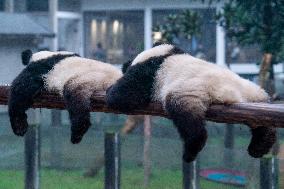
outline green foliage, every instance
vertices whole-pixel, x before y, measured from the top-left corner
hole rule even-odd
[[[218,13],[217,16],[221,24],[226,29],[227,35],[231,40],[234,40],[240,44],[247,45],[256,44],[260,46],[262,53],[269,53],[273,54],[276,60],[282,57],[283,53],[284,45],[284,0],[252,0],[248,1],[238,0],[233,0],[224,4],[223,11]]]
[[[200,16],[197,12],[188,10],[185,10],[180,13],[176,14],[171,14],[164,19],[164,23],[159,25],[155,26],[153,30],[156,32],[161,32],[162,34],[162,41],[170,43],[174,43],[173,42],[175,38],[183,37],[190,40],[193,35],[198,35],[200,32],[200,26],[201,21]]]

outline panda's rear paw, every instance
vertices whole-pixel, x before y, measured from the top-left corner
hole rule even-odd
[[[192,145],[186,144],[186,143],[185,141],[184,147],[183,160],[187,163],[189,163],[195,160],[198,154],[198,152],[201,150],[198,150],[192,147]]]
[[[195,155],[188,153],[184,152],[183,157],[183,161],[186,161],[184,162],[189,163],[195,160],[197,155],[196,153]]]
[[[249,155],[255,158],[259,158],[264,157],[262,156],[266,154],[269,153],[270,149],[273,146],[269,147],[264,147],[249,145],[248,150]]]
[[[78,135],[72,134],[71,137],[71,142],[74,144],[76,144],[80,143],[83,137],[83,135]]]
[[[72,125],[71,134],[71,141],[73,144],[77,144],[80,143],[83,137],[88,130],[90,126],[90,125],[89,121],[88,123],[78,126],[76,126]]]
[[[274,128],[262,127],[258,127],[256,128],[251,130],[252,134],[252,138],[250,143],[248,147],[248,154],[255,158],[259,158],[268,153],[270,153],[269,152],[273,145],[276,141],[276,131]]]
[[[11,118],[11,123],[12,129],[15,135],[20,136],[24,136],[27,131],[28,127],[28,123],[26,119],[27,118],[24,118],[14,117],[13,120]]]

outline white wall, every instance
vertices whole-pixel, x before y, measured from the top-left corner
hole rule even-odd
[[[7,84],[11,83],[13,79],[17,76],[24,67],[21,62],[21,53],[23,50],[36,48],[34,44],[33,46],[32,39],[30,39],[24,38],[25,39],[19,38],[15,39],[15,38],[0,37],[0,84]]]
[[[198,1],[186,0],[91,0],[93,1],[87,0],[82,0],[82,5],[81,3],[82,11],[103,10],[133,10],[144,9],[145,7],[149,7],[155,9],[166,9],[185,8],[197,8],[208,7],[207,3],[203,4]],[[211,7],[213,6],[212,4]]]

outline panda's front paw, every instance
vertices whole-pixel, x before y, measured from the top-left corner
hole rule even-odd
[[[259,158],[268,153],[270,153],[269,152],[273,145],[276,141],[276,132],[275,128],[263,127],[258,127],[256,128],[251,130],[252,136],[252,138],[250,143],[248,147],[248,154],[255,158]]]

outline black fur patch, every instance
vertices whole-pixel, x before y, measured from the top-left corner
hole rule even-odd
[[[118,109],[125,112],[129,112],[134,109],[138,107],[142,107],[147,105],[151,100],[152,91],[154,80],[155,75],[160,66],[164,62],[164,57],[155,57],[148,60],[144,63],[139,64],[129,67],[128,71],[124,75],[124,76],[117,81],[116,84],[112,85],[107,91],[107,105],[115,109]]]
[[[126,112],[130,112],[134,109],[138,107],[145,107],[150,103],[153,92],[153,86],[156,73],[160,66],[164,61],[168,57],[172,55],[178,54],[182,54],[185,52],[175,47],[167,54],[162,56],[152,57],[145,61],[137,64],[133,66],[130,66],[130,63],[125,64],[123,68],[125,72],[123,77],[121,78],[113,85],[107,90],[107,105],[112,108],[120,110]]]
[[[130,67],[133,60],[130,60],[126,62],[122,65],[122,70],[123,74],[126,72],[129,67],[129,65]]]
[[[173,46],[173,49],[172,49],[168,52],[169,53],[163,56],[159,56],[156,58],[161,57],[167,58],[169,56],[179,54],[185,54],[185,52],[181,49],[175,46]],[[131,65],[134,59],[130,60],[126,62],[122,65],[122,70],[123,74],[126,73],[126,72]],[[156,42],[153,47],[158,46],[163,44],[164,43],[160,43],[156,44]],[[154,58],[156,57],[151,57]]]
[[[32,52],[29,48],[28,50],[23,51],[21,55],[22,60],[22,64],[24,65],[28,65],[32,56]]]
[[[184,106],[181,101],[179,103],[176,98],[176,97],[169,95],[168,95],[166,99],[166,109],[175,126],[176,126],[179,134],[184,143],[183,160],[188,163],[194,161],[199,152],[202,150],[206,143],[207,137],[207,132],[205,126],[204,116],[202,115],[193,114],[188,108],[186,104]],[[191,102],[186,102],[189,103]]]
[[[159,46],[165,44],[167,44],[160,41],[157,42],[156,41],[153,45],[153,47]]]
[[[26,133],[28,125],[27,121],[27,117],[25,112],[32,104],[34,98],[44,86],[44,82],[42,76],[47,73],[53,68],[55,64],[64,59],[69,57],[76,56],[74,55],[56,55],[45,59],[40,60],[35,63],[30,64],[15,78],[11,85],[9,98],[8,105],[8,109],[10,118],[10,122],[14,133],[17,135],[22,136]]]
[[[251,132],[252,136],[251,141],[248,147],[248,154],[255,158],[259,158],[268,153],[276,141],[277,137],[276,136],[276,129],[271,127],[258,127],[254,129],[251,129]]]
[[[69,88],[72,81],[70,80],[65,84],[63,92],[63,95],[66,107],[69,113],[69,117],[71,122],[71,142],[74,144],[79,143],[82,139],[84,135],[87,131],[91,125],[90,118],[90,106],[91,108],[90,96],[86,95],[87,94],[92,94],[84,91],[89,89],[86,86],[85,87],[83,83],[75,87]]]
[[[170,50],[169,54],[171,55],[180,54],[185,54],[185,52],[181,49],[175,46],[174,47],[174,48]]]

